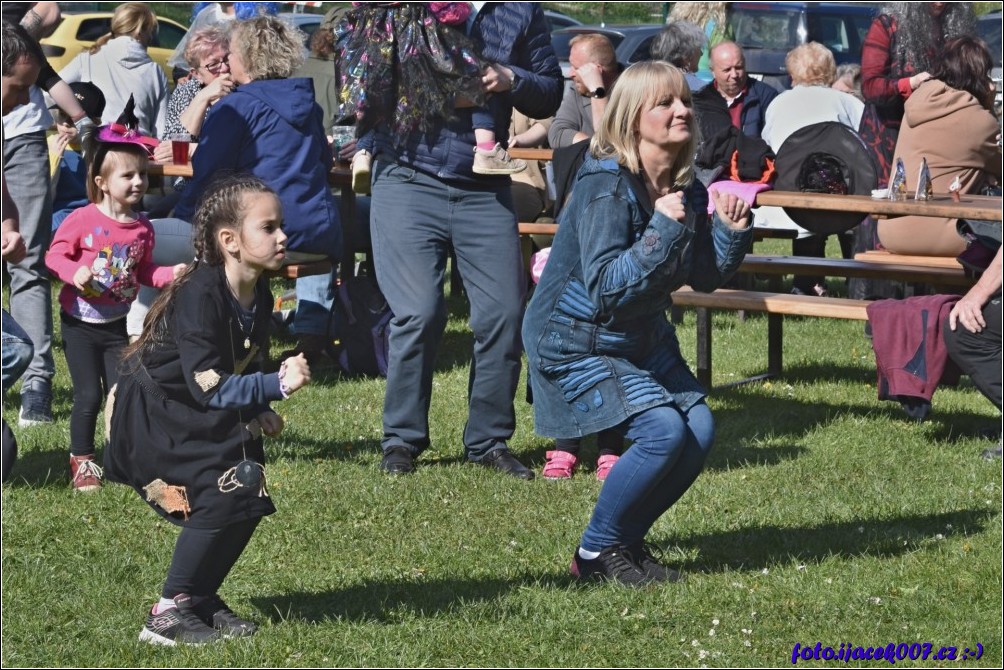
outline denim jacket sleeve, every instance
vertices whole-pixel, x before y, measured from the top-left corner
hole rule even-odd
[[[694,234],[691,228],[658,212],[653,214],[638,239],[634,240],[638,220],[643,215],[637,204],[615,192],[594,197],[583,209],[578,224],[578,232],[584,283],[593,303],[604,316],[617,316],[619,312],[633,311],[639,302],[648,302],[658,295],[660,303],[671,288],[672,276],[679,272],[684,255]]]

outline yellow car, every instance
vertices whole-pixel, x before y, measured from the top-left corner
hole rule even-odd
[[[44,52],[53,68],[58,72],[82,51],[90,48],[97,39],[109,32],[112,12],[81,12],[63,11],[61,22],[51,36],[40,41]],[[188,29],[169,18],[158,17],[159,30],[148,49],[149,56],[164,70],[169,82],[173,82],[172,69],[168,64],[168,60]]]

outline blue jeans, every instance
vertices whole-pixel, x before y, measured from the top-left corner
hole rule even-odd
[[[610,546],[635,544],[643,539],[657,519],[683,495],[701,472],[714,439],[714,427],[712,415],[706,404],[701,401],[684,414],[673,406],[658,406],[635,415],[617,427],[633,444],[615,464],[602,488],[590,521],[582,537],[581,547],[589,551],[600,551]]]
[[[4,139],[4,177],[6,185],[19,213],[20,232],[27,248],[27,257],[18,264],[6,264],[10,274],[10,314],[27,334],[34,346],[34,354],[23,377],[22,392],[30,391],[50,395],[55,369],[51,348],[53,329],[50,282],[49,275],[44,263],[44,256],[51,242],[51,207],[48,151],[44,132],[39,131]]]
[[[2,367],[2,390],[5,395],[13,384],[23,373],[28,366],[32,358],[34,349],[32,342],[24,331],[6,310],[2,310]]]
[[[337,336],[337,329],[331,318],[331,312],[335,294],[334,290],[338,269],[337,263],[333,262],[332,272],[328,274],[308,276],[296,280],[297,309],[294,318],[293,330],[298,335],[324,335]],[[370,197],[356,197],[357,246],[357,250],[370,247]],[[340,195],[336,195],[336,200],[340,200]]]
[[[477,461],[505,445],[515,430],[514,398],[520,372],[522,347],[520,332],[525,287],[517,226],[509,185],[447,183],[410,167],[378,160],[374,168],[371,224],[376,272],[380,285],[395,316],[391,322],[389,367],[383,417],[383,450],[404,446],[416,455],[429,446],[429,410],[435,361],[447,319],[443,285],[448,254],[452,247],[470,302],[474,347],[468,389],[469,413],[463,439],[468,459]]]

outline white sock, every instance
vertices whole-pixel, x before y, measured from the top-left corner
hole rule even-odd
[[[586,560],[595,560],[599,556],[600,552],[589,551],[579,546],[578,551],[578,555],[582,558]]]
[[[173,608],[176,606],[173,599],[165,598],[161,597],[159,601],[155,606],[154,611],[154,615],[159,614],[164,611],[168,609]]]

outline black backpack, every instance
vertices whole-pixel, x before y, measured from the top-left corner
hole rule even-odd
[[[343,371],[350,375],[377,376],[387,377],[389,350],[389,327],[393,314],[374,277],[361,272],[342,281],[339,286],[334,308],[339,331],[340,341],[337,360]]]

